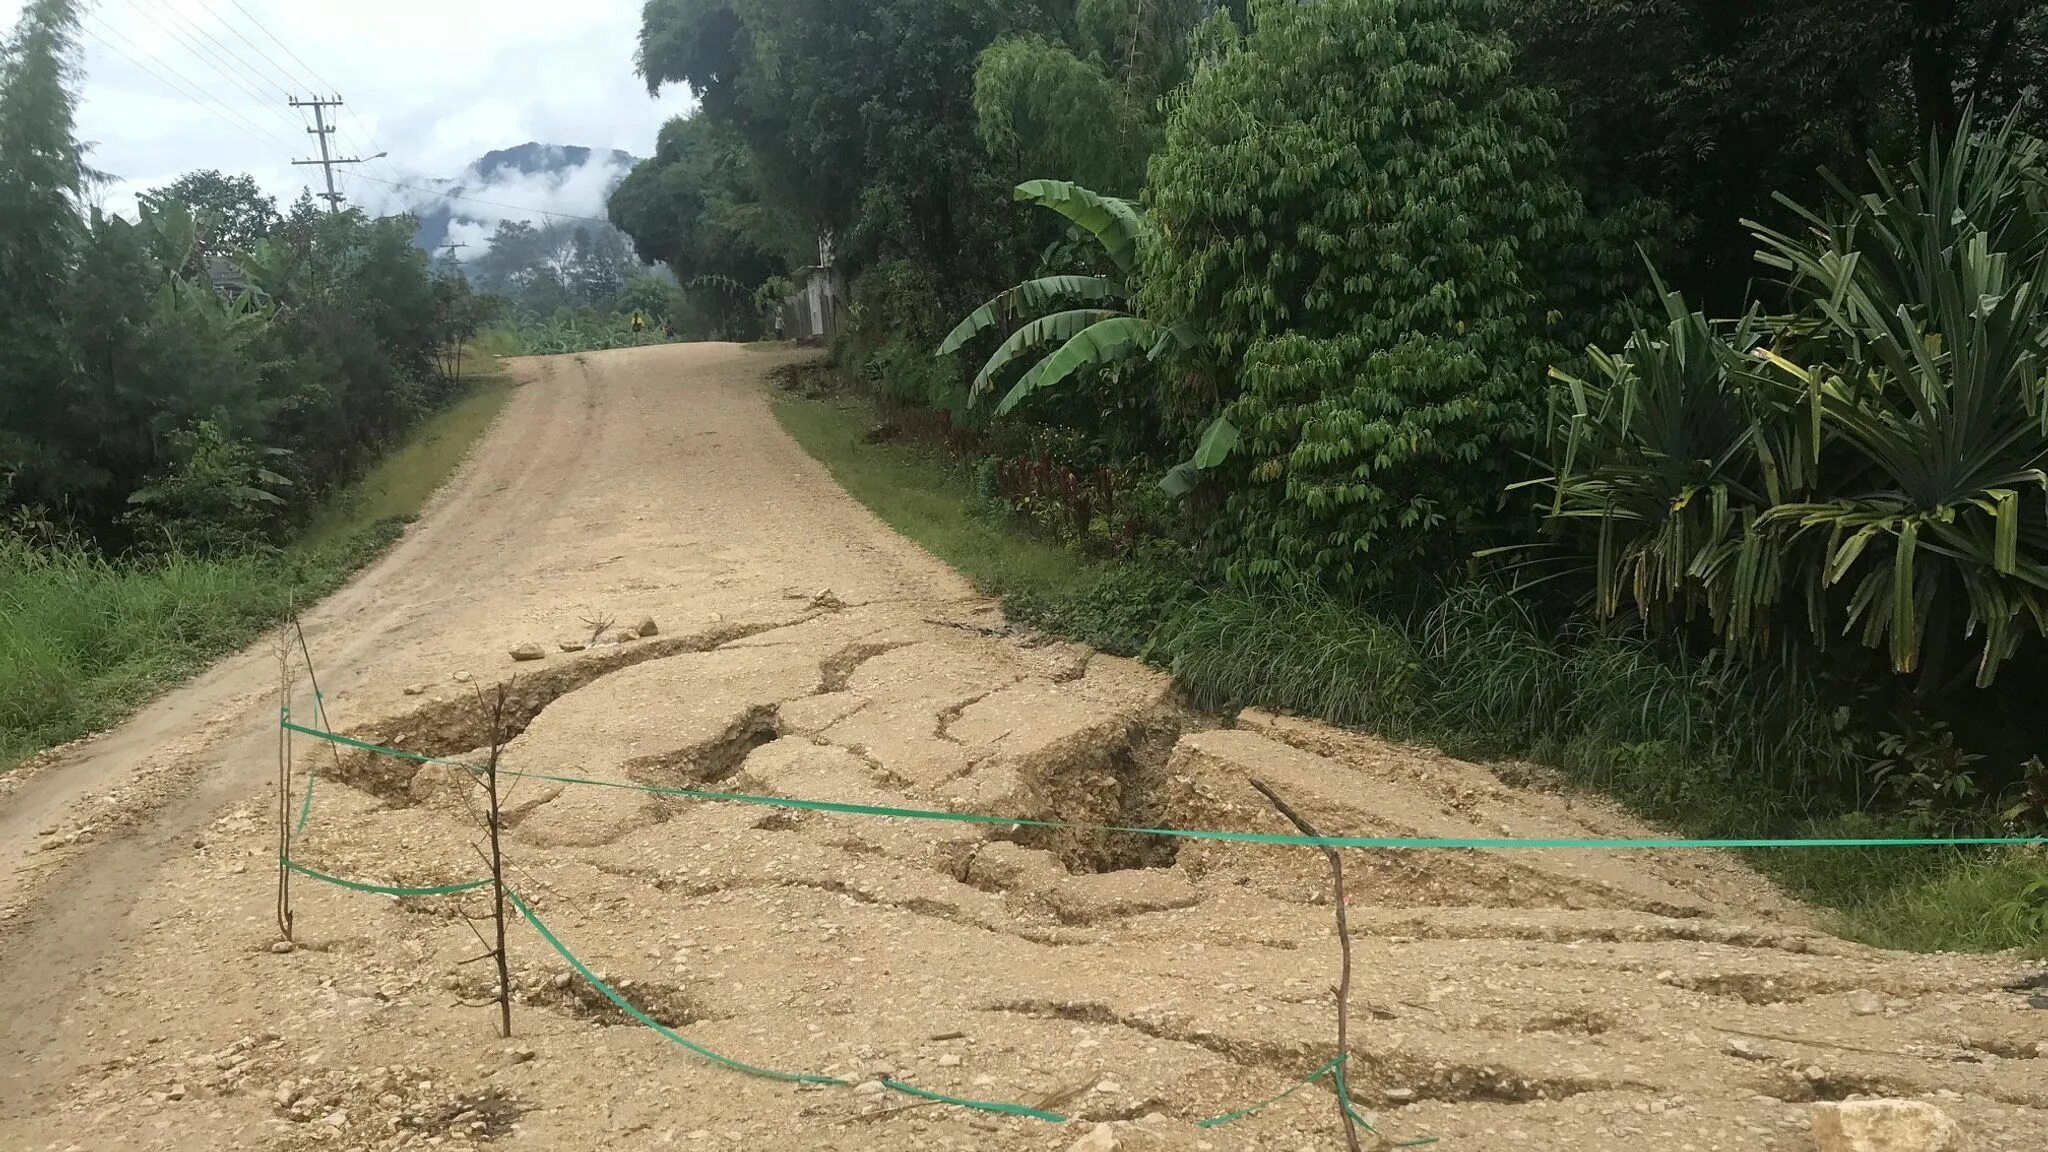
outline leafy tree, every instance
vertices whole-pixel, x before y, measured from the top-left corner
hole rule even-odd
[[[707,276],[751,287],[817,258],[817,237],[763,203],[748,150],[734,133],[701,114],[671,121],[663,127],[654,156],[638,165],[612,194],[608,214],[643,253],[666,264],[684,284],[712,283]],[[752,308],[730,291],[706,287],[693,292],[705,309],[718,318],[718,326],[744,336],[754,333]]]
[[[1219,409],[1243,440],[1222,475],[1230,496],[1217,532],[1237,573],[1298,571],[1333,584],[1370,587],[1419,562],[1440,567],[1482,539],[1517,450],[1532,437],[1543,406],[1545,367],[1598,328],[1606,301],[1565,298],[1571,286],[1602,282],[1599,276],[1557,277],[1557,264],[1617,268],[1630,258],[1594,241],[1580,199],[1555,162],[1563,130],[1550,95],[1514,81],[1512,47],[1487,0],[1253,0],[1248,34],[1198,73],[1175,107],[1145,195],[1160,235],[1145,261],[1144,311],[1164,323],[1187,323],[1201,335],[1162,397],[1186,428]],[[1208,444],[1209,463],[1228,443]]]
[[[73,133],[74,97],[70,89],[79,15],[72,0],[31,0],[0,49],[0,481],[20,502],[53,504],[62,498],[61,474],[68,466],[47,457],[47,431],[62,418],[49,392],[69,371],[60,300],[82,229],[77,206],[90,174]]]
[[[1562,94],[1575,159],[1598,194],[1661,196],[1690,224],[1682,272],[1709,305],[1733,311],[1741,307],[1752,271],[1749,236],[1735,221],[1768,212],[1773,190],[1811,201],[1829,191],[1815,171],[1822,166],[1858,179],[1869,151],[1906,160],[1935,135],[1951,135],[1966,104],[1995,117],[2017,108],[2037,127],[2048,110],[2037,78],[2048,72],[2048,9],[2032,0],[1683,0],[1535,0],[1516,6],[1515,33],[1525,48],[1518,68]]]
[[[992,208],[1000,182],[979,145],[971,96],[973,71],[980,52],[1004,34],[1050,30],[1051,20],[1041,3],[1000,0],[882,0],[854,5],[825,0],[651,0],[644,12],[639,63],[651,90],[670,82],[685,82],[702,97],[704,118],[733,131],[744,144],[760,198],[811,236],[831,236],[841,264],[857,269],[894,255],[919,265],[943,302],[988,285],[1015,253]]]
[[[188,206],[202,223],[202,250],[210,255],[251,248],[257,241],[271,234],[281,221],[274,198],[262,193],[254,178],[243,173],[231,176],[210,169],[187,173],[170,184],[150,191],[148,197],[159,202],[177,202]]]

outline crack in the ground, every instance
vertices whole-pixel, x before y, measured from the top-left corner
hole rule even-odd
[[[506,742],[522,734],[552,703],[611,675],[654,660],[713,651],[741,640],[805,623],[825,613],[820,609],[791,620],[725,624],[687,636],[659,637],[611,650],[586,655],[533,673],[521,673],[501,683],[506,693],[503,726],[496,736]],[[448,756],[487,746],[492,741],[489,712],[475,696],[461,695],[370,723],[347,733],[357,739],[425,756]],[[353,749],[340,753],[338,773],[327,765],[324,752],[316,750],[322,772],[388,802],[410,806],[409,786],[418,764]]]
[[[838,650],[820,662],[820,683],[813,695],[827,695],[845,690],[854,674],[867,662],[884,654],[914,645],[916,641],[892,641],[888,642],[865,642],[852,644]]]
[[[1023,827],[999,832],[991,836],[1053,853],[1071,874],[1171,867],[1178,858],[1180,842],[1170,838],[1100,830],[1101,826],[1157,827],[1164,817],[1158,794],[1172,750],[1183,727],[1179,713],[1163,710],[1120,716],[1053,743],[1018,766],[1019,775],[1036,802],[1033,818],[1077,825],[1058,828]]]
[[[989,689],[945,707],[936,715],[933,733],[934,738],[959,746],[965,746],[965,742],[952,735],[950,730],[953,723],[957,722],[967,709],[1028,678],[1021,676],[1013,679],[1010,683]]]
[[[1355,1052],[1381,1083],[1408,1088],[1412,1099],[1457,1102],[1523,1103],[1565,1099],[1582,1093],[1647,1088],[1643,1084],[1594,1078],[1525,1075],[1510,1068],[1416,1057],[1403,1052],[1362,1050]],[[1317,1053],[1317,1045],[1308,1041],[1261,1040],[1221,1036],[1212,1030],[1180,1027],[1169,1021],[1122,1013],[1100,1002],[1039,1000],[996,1001],[983,1009],[1027,1016],[1123,1027],[1155,1039],[1191,1045],[1212,1052],[1241,1067],[1282,1076],[1298,1075],[1301,1062]]]
[[[645,784],[664,785],[682,784],[703,785],[720,783],[736,775],[752,753],[782,736],[777,704],[755,704],[736,717],[717,735],[683,748],[629,760],[622,766],[629,778]]]

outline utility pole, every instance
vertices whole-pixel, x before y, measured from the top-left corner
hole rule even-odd
[[[327,107],[342,107],[345,101],[337,94],[330,98],[316,97],[305,101],[292,96],[287,101],[292,108],[312,108],[316,126],[306,129],[308,134],[315,135],[319,143],[321,158],[317,160],[300,160],[291,162],[296,166],[320,165],[323,169],[327,191],[321,197],[329,202],[331,212],[338,212],[344,196],[336,190],[334,169],[336,165],[358,164],[382,158],[387,152],[369,158],[347,157],[334,157],[330,155],[329,138],[337,129],[325,123],[324,112]]]

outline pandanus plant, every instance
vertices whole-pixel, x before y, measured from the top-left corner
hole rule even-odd
[[[1977,643],[1975,682],[1987,686],[2025,637],[2048,631],[2048,149],[2009,122],[1991,131],[1966,130],[1902,174],[1874,162],[1875,190],[1862,195],[1837,182],[1830,211],[1814,212],[1784,200],[1805,226],[1795,233],[1752,223],[1761,262],[1785,275],[1792,312],[1713,326],[1668,296],[1669,324],[1640,332],[1620,355],[1594,354],[1594,380],[1567,378],[1569,405],[1554,437],[1553,516],[1589,526],[1600,608],[1612,613],[1628,599],[1648,618],[1705,605],[1722,640],[1749,645],[1767,637],[1781,602],[1804,602],[1808,624],[1820,640],[1839,630],[1887,653],[1894,670],[1948,674],[1943,652],[1960,639]]]

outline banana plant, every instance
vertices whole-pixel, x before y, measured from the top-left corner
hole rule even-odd
[[[1100,245],[1116,275],[1058,274],[1033,278],[1000,293],[969,314],[946,336],[936,355],[951,356],[984,330],[1032,316],[996,348],[969,385],[969,406],[994,389],[1003,370],[1048,345],[1058,345],[1027,368],[996,405],[995,415],[1004,416],[1032,394],[1059,384],[1083,369],[1096,368],[1144,354],[1154,360],[1172,349],[1192,347],[1196,334],[1186,325],[1162,325],[1135,312],[1133,286],[1141,246],[1151,237],[1151,224],[1132,202],[1102,195],[1072,182],[1040,179],[1017,186],[1014,200],[1036,204],[1058,213]],[[1194,457],[1170,470],[1159,483],[1170,494],[1183,495],[1194,487],[1201,471],[1216,467],[1231,455],[1239,441],[1238,429],[1220,415],[1206,426]],[[1059,304],[1079,305],[1049,312]]]
[[[984,330],[1042,312],[1016,329],[988,358],[969,386],[970,406],[995,389],[997,380],[1006,368],[1047,345],[1057,346],[1029,366],[998,403],[994,414],[1005,415],[1036,391],[1058,385],[1082,369],[1099,367],[1146,353],[1155,357],[1172,347],[1192,343],[1186,329],[1165,327],[1135,313],[1129,280],[1136,275],[1139,249],[1150,233],[1150,224],[1130,201],[1101,195],[1069,181],[1035,180],[1017,186],[1013,199],[1049,208],[1095,239],[1115,270],[1115,275],[1049,275],[1028,280],[995,296],[968,315],[948,334],[936,353],[941,357],[953,355]],[[1046,309],[1062,303],[1080,305],[1050,312]]]

